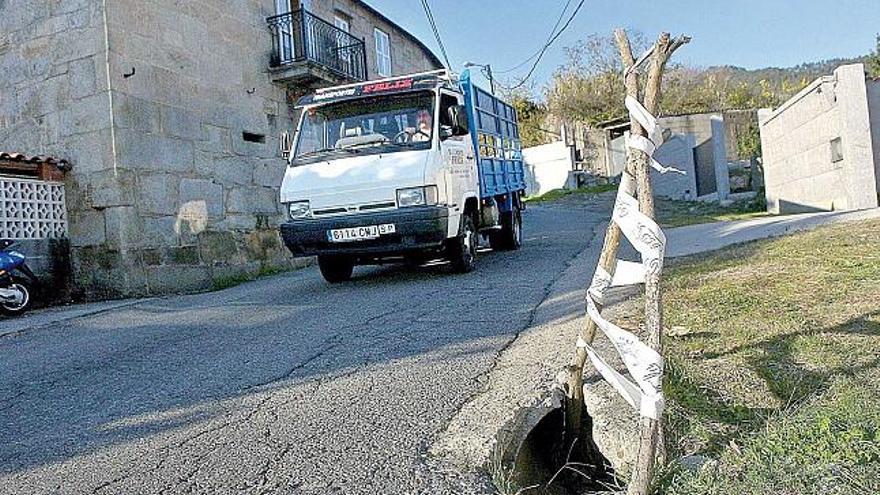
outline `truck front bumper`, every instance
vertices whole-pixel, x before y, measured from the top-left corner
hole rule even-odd
[[[378,258],[395,256],[414,251],[422,251],[440,248],[447,237],[448,211],[446,207],[416,207],[372,213],[362,213],[329,218],[288,221],[280,226],[282,237],[286,245],[295,256],[330,255],[345,255]],[[328,232],[333,229],[361,227],[384,224],[395,224],[395,233],[383,235],[375,239],[345,242],[330,242]]]

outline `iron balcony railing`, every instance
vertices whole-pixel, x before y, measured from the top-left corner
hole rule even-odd
[[[344,77],[356,80],[366,80],[366,49],[364,40],[355,37],[343,30],[303,9],[270,17],[267,20],[273,37],[273,50],[271,60],[272,67],[283,67],[294,63],[309,62],[316,63]]]

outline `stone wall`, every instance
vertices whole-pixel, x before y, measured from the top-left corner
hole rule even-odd
[[[0,2],[0,15],[4,28],[0,35],[0,120],[0,150],[54,156],[69,159],[76,169],[65,177],[70,236],[82,242],[97,244],[105,240],[105,224],[103,215],[89,206],[86,196],[92,181],[104,176],[112,161],[110,101],[107,85],[103,12],[100,0],[9,0]],[[51,251],[48,242],[25,242],[21,250],[34,257],[35,266],[42,276],[49,276],[51,260],[45,259]]]
[[[75,293],[86,298],[128,296],[207,288],[221,279],[292,265],[276,230],[282,216],[276,195],[286,165],[279,155],[276,135],[293,126],[285,89],[269,82],[267,71],[271,42],[264,18],[274,12],[272,1],[186,2],[125,0],[109,2],[106,13],[100,0],[40,1],[0,1],[0,18],[17,29],[3,33],[0,49],[5,71],[0,76],[0,148],[34,154],[48,154],[69,159],[74,165],[66,180]],[[243,132],[251,133],[261,143],[245,141]]]
[[[365,41],[368,78],[373,79],[380,78],[378,71],[374,35],[374,28],[379,28],[390,36],[392,68],[392,75],[400,75],[428,71],[443,68],[433,64],[426,49],[415,43],[400,32],[399,28],[376,16],[359,1],[351,0],[322,0],[313,2],[309,9],[312,13],[333,24],[336,15],[349,20],[350,34]],[[393,17],[393,13],[389,13],[389,17]]]
[[[294,266],[294,261],[283,245],[276,229],[284,217],[277,193],[286,167],[278,149],[278,133],[295,128],[295,114],[287,97],[290,88],[271,82],[268,71],[272,40],[265,18],[275,14],[274,0],[175,1],[171,0],[116,0],[106,3],[101,0],[0,0],[0,17],[8,28],[0,36],[0,150],[57,156],[71,160],[74,170],[66,176],[74,293],[81,298],[121,297],[204,289],[230,278]],[[334,12],[349,16],[353,33],[366,39],[370,76],[376,77],[373,25],[391,34],[394,73],[415,72],[434,68],[423,49],[355,1],[315,2],[314,12],[332,23]]]
[[[877,206],[877,187],[868,108],[864,67],[859,64],[838,68],[834,75],[819,79],[764,119],[761,124],[761,136],[763,152],[766,195],[769,210],[776,213],[823,210],[841,210],[865,208]]]

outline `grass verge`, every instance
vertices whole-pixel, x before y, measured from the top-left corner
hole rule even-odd
[[[662,474],[660,492],[672,495],[721,494],[752,495],[880,494],[880,331],[880,220],[835,225],[792,236],[738,246],[712,254],[672,263],[664,283],[667,333],[665,348],[670,371],[664,388],[669,399],[667,414],[667,449],[677,457],[699,454],[711,460],[696,471],[672,465]]]
[[[656,203],[657,217],[662,225],[669,228],[705,223],[733,220],[742,220],[769,215],[766,211],[766,205],[763,195],[759,194],[755,199],[740,201],[726,207],[722,206],[716,202],[706,202],[671,200],[658,199]]]
[[[604,184],[571,190],[567,189],[558,189],[552,190],[542,195],[526,198],[524,202],[531,203],[538,203],[554,201],[573,195],[592,194],[597,194],[616,191],[618,187],[616,184]]]

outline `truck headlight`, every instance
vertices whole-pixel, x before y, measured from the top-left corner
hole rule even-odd
[[[419,206],[434,205],[438,204],[438,190],[436,186],[431,185],[397,190],[397,199],[398,207],[406,207]]]
[[[293,202],[288,205],[288,212],[290,220],[296,220],[303,219],[311,217],[311,210],[309,201],[299,201],[297,202]]]

